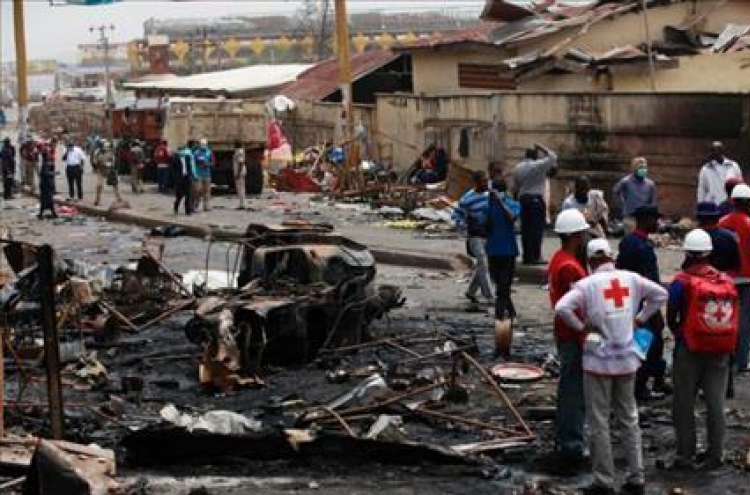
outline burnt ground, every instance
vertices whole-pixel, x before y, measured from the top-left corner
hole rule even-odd
[[[122,439],[134,430],[148,428],[160,421],[159,410],[172,403],[182,411],[196,413],[226,409],[257,419],[270,428],[293,427],[301,408],[324,403],[353,388],[378,365],[385,369],[387,382],[394,388],[404,381],[415,384],[423,373],[451,373],[452,359],[444,357],[400,367],[390,366],[409,357],[402,352],[381,347],[293,368],[272,368],[264,377],[266,387],[226,394],[201,390],[197,378],[198,349],[186,340],[182,327],[190,315],[185,313],[137,335],[127,335],[112,343],[95,342],[87,337],[87,347],[107,369],[107,378],[94,384],[75,379],[70,368],[64,374],[66,413],[66,435],[69,440],[116,449],[121,466],[117,477],[125,493],[152,494],[332,493],[337,494],[404,493],[571,493],[591,480],[585,475],[563,478],[544,475],[539,457],[551,447],[552,425],[547,413],[554,402],[554,376],[537,383],[503,387],[524,416],[535,410],[541,419],[529,422],[537,440],[528,448],[482,457],[477,464],[453,466],[436,465],[413,458],[400,463],[372,462],[345,450],[335,455],[258,462],[249,458],[218,458],[168,466],[144,466],[122,449]],[[408,347],[425,355],[444,343],[446,334],[477,347],[476,357],[485,365],[492,364],[491,321],[488,309],[470,310],[460,297],[466,285],[462,275],[380,266],[378,281],[402,286],[408,304],[372,326],[371,337],[375,340],[386,337],[419,339],[440,336],[443,340],[419,344],[409,342]],[[39,243],[51,241],[60,253],[92,263],[105,260],[118,264],[138,257],[142,230],[83,219],[68,219],[55,223],[30,221],[31,210],[5,210],[4,217],[15,237]],[[658,469],[659,459],[669,459],[673,446],[669,400],[643,406],[641,413],[650,493],[667,493],[678,486],[688,493],[750,493],[747,474],[731,464],[714,473],[673,473]],[[553,351],[547,293],[536,285],[518,285],[514,298],[522,316],[514,350],[514,360],[541,365]],[[514,428],[513,418],[470,367],[457,378],[467,393],[468,403],[448,403],[440,410]],[[445,447],[487,438],[487,433],[418,416],[399,404],[386,412],[405,417],[406,439]],[[43,369],[35,368],[33,385],[25,391],[22,404],[6,411],[6,425],[14,432],[47,433]],[[737,398],[728,402],[727,458],[744,460],[750,446],[750,433],[747,419],[750,414],[750,376],[738,377]],[[177,272],[203,267],[206,257],[206,243],[178,237],[167,241],[165,260]],[[141,394],[122,392],[121,379],[130,376],[142,376],[145,385]],[[211,268],[222,269],[226,266],[226,246],[214,245],[209,258]],[[5,400],[14,400],[18,392],[18,374],[8,366]],[[343,383],[330,383],[325,375],[331,370],[346,370],[350,378]],[[341,434],[341,427],[328,422],[323,430]],[[368,429],[368,420],[350,423],[354,429]],[[166,447],[167,455],[180,456],[180,450]],[[68,332],[64,338],[74,340],[78,332]]]

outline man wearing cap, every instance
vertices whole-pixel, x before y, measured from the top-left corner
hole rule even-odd
[[[637,157],[632,160],[632,173],[620,180],[615,186],[613,190],[614,196],[620,200],[621,206],[621,213],[623,220],[623,226],[627,235],[635,229],[635,221],[634,214],[637,209],[643,207],[656,206],[657,202],[656,187],[654,181],[648,178],[648,163],[645,157]]]
[[[624,484],[619,493],[632,494],[645,494],[644,466],[637,408],[634,394],[635,376],[640,363],[634,345],[634,330],[650,318],[667,299],[667,291],[659,285],[635,273],[615,268],[609,243],[604,239],[594,239],[587,245],[587,255],[592,275],[578,282],[556,305],[555,314],[563,319],[569,327],[586,335],[583,354],[584,384],[587,420],[590,434],[589,438],[594,482],[583,491],[588,494],[614,494],[615,474],[609,423],[611,412],[623,430],[621,438],[628,469]]]
[[[634,214],[636,221],[635,230],[623,238],[619,245],[619,252],[616,265],[618,269],[632,271],[660,285],[660,274],[654,246],[648,235],[657,232],[659,213],[655,206],[646,206],[635,209]],[[649,400],[657,394],[668,394],[672,391],[665,379],[667,365],[663,357],[664,347],[663,337],[664,321],[662,313],[657,311],[644,326],[653,333],[653,340],[646,360],[639,370],[635,386],[636,396],[639,400]],[[648,388],[649,378],[653,378],[653,389]]]
[[[725,188],[727,180],[731,178],[735,178],[742,179],[742,172],[739,166],[736,162],[725,157],[723,144],[717,141],[713,143],[710,150],[709,159],[703,166],[699,174],[697,197],[697,202],[711,202],[719,204],[727,199],[727,194]]]
[[[585,408],[583,388],[582,349],[583,335],[571,328],[560,317],[555,316],[553,330],[560,363],[560,373],[557,389],[555,424],[555,450],[550,468],[561,474],[566,474],[574,471],[582,466],[584,458],[584,434]],[[586,234],[590,226],[581,212],[576,209],[563,210],[558,216],[555,223],[555,232],[560,236],[561,248],[551,257],[548,269],[550,302],[553,308],[572,286],[587,275],[584,263]]]
[[[523,264],[544,264],[541,251],[546,220],[546,207],[544,199],[546,189],[547,177],[555,172],[557,168],[557,156],[551,149],[536,143],[533,148],[528,149],[524,159],[514,167],[513,177],[516,193],[521,205],[521,236],[523,253],[522,258]]]
[[[732,190],[732,198],[734,209],[732,213],[722,218],[719,222],[719,226],[732,231],[737,237],[740,255],[740,267],[738,272],[728,273],[733,277],[739,295],[740,317],[738,342],[733,365],[734,371],[743,372],[748,369],[748,353],[750,353],[750,186],[743,184],[739,184]]]
[[[719,271],[727,273],[737,273],[741,267],[741,262],[737,237],[734,232],[725,228],[719,227],[719,221],[723,216],[718,207],[714,203],[706,202],[696,204],[696,219],[698,223],[698,227],[703,230],[710,236],[712,243],[712,250],[708,256],[708,262]]]
[[[729,373],[729,359],[736,345],[737,329],[737,293],[731,278],[710,265],[710,258],[713,248],[711,236],[700,228],[689,232],[683,244],[686,255],[682,268],[670,286],[667,319],[675,337],[673,372],[675,389],[673,405],[673,421],[675,426],[677,454],[674,467],[692,469],[696,461],[704,470],[712,470],[722,466],[725,431],[724,402]],[[698,389],[703,389],[706,411],[707,449],[705,453],[696,455],[695,405]]]
[[[725,191],[727,198],[717,205],[722,217],[729,214],[733,211],[733,205],[731,199],[731,197],[734,187],[740,184],[744,183],[743,179],[736,177],[730,177],[725,183]]]

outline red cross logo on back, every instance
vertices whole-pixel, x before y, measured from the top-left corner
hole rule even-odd
[[[624,287],[620,285],[620,281],[617,279],[612,279],[610,287],[604,290],[604,300],[612,300],[615,308],[623,308],[625,302],[630,295],[630,291],[628,287]]]

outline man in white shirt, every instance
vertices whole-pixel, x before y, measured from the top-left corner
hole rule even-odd
[[[699,180],[697,194],[697,202],[711,202],[718,205],[727,199],[727,195],[725,186],[728,179],[735,178],[742,180],[743,178],[742,172],[739,166],[736,162],[725,157],[723,144],[717,141],[712,144],[708,162],[704,164],[699,174]]]
[[[582,213],[591,227],[590,232],[593,237],[601,238],[605,238],[608,229],[609,207],[601,190],[590,189],[590,181],[587,176],[583,175],[576,178],[575,180],[573,193],[566,198],[562,205],[562,210],[576,209]]]
[[[83,198],[82,185],[83,168],[86,159],[86,155],[82,149],[71,141],[67,145],[66,150],[63,156],[63,160],[66,165],[66,175],[69,191],[68,200],[74,200],[76,197],[75,192],[77,192],[77,198],[80,202]]]
[[[641,437],[638,421],[638,411],[634,393],[635,375],[641,363],[633,344],[634,327],[640,327],[654,314],[667,299],[667,292],[663,287],[635,273],[615,269],[611,248],[605,239],[594,239],[587,245],[587,253],[592,275],[581,280],[556,304],[555,313],[573,330],[587,332],[583,355],[584,383],[586,414],[590,435],[589,439],[594,482],[583,491],[588,494],[614,494],[615,474],[610,434],[609,419],[612,412],[623,429],[622,442],[628,467],[628,474],[620,493],[636,495],[645,493],[645,484]],[[584,320],[578,317],[577,312],[583,315]]]

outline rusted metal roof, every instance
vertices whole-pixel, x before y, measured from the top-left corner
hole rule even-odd
[[[296,81],[286,86],[280,93],[294,100],[311,101],[320,101],[339,89],[339,76],[338,59],[331,58],[315,65],[301,74]],[[353,82],[390,63],[402,55],[386,50],[374,50],[353,56],[351,59]]]
[[[569,0],[547,0],[526,6],[506,0],[487,0],[480,18],[486,21],[507,22],[513,22],[540,15],[547,15],[553,18],[562,19],[577,17],[586,13],[601,4],[609,3],[605,0],[597,0],[579,1],[574,3]]]
[[[432,49],[448,45],[467,43],[476,43],[489,45],[493,45],[492,34],[494,30],[503,25],[502,23],[492,22],[483,22],[477,26],[466,29],[447,32],[425,38],[420,39],[395,49],[397,51],[410,51],[424,49]]]

